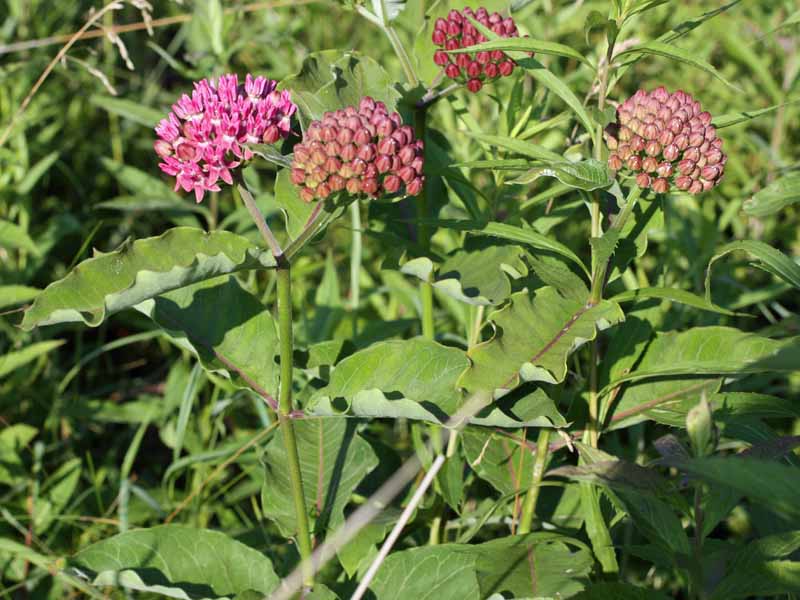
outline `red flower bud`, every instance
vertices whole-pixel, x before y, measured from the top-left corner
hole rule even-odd
[[[510,76],[514,69],[514,64],[511,60],[507,60],[499,63],[499,71],[502,76]]]
[[[349,194],[353,195],[357,194],[361,192],[361,181],[356,178],[351,178],[347,180],[345,186],[346,190]]]
[[[662,149],[661,145],[656,141],[651,141],[647,143],[645,148],[645,152],[649,157],[654,157],[660,154]]]
[[[291,170],[290,178],[293,184],[300,185],[304,183],[306,175],[304,169],[295,168]]]
[[[657,159],[651,156],[647,156],[642,162],[642,170],[649,173],[652,173],[656,171],[658,167],[658,163]]]
[[[270,124],[265,130],[262,136],[262,141],[267,144],[273,144],[282,138],[280,130],[276,124]]]
[[[467,88],[471,93],[477,93],[482,87],[482,82],[478,79],[469,79],[467,83]]]
[[[616,154],[610,154],[608,161],[608,165],[610,169],[616,171],[621,169],[623,165],[622,159]]]
[[[392,137],[386,137],[379,140],[377,147],[378,154],[392,155],[396,152],[398,145],[396,140]]]
[[[435,45],[439,46],[443,46],[447,39],[447,34],[445,30],[439,29],[435,29],[432,35],[432,40]]]
[[[327,182],[332,192],[336,192],[340,191],[345,188],[346,181],[343,177],[337,174],[329,175]]]
[[[490,62],[491,57],[489,52],[485,51],[480,51],[476,53],[475,58],[478,63],[482,65],[485,65]]]
[[[307,203],[311,202],[315,197],[315,193],[313,189],[306,187],[300,189],[299,195],[302,200]]]
[[[494,63],[489,63],[484,66],[484,72],[486,76],[491,79],[494,79],[498,77],[500,73],[498,66]]]
[[[683,175],[676,178],[675,183],[678,188],[682,190],[688,190],[690,186],[691,186],[693,182],[691,178],[692,177],[684,176]]]
[[[636,177],[636,182],[639,187],[645,189],[649,188],[651,183],[651,178],[648,174],[644,173],[639,173]]]
[[[668,178],[672,175],[673,171],[673,165],[669,162],[663,162],[659,164],[656,171],[659,176],[663,178]]]
[[[636,155],[631,155],[626,162],[628,169],[635,171],[640,171],[642,166],[642,159]]]
[[[423,186],[424,178],[420,177],[419,176],[406,185],[406,193],[411,196],[415,196],[419,194],[422,190]]]
[[[466,70],[469,65],[471,61],[469,54],[458,54],[456,58],[456,63],[461,69]]]
[[[460,70],[459,66],[453,63],[451,63],[446,66],[445,72],[446,76],[452,79],[458,78],[460,74]]]
[[[375,158],[376,154],[376,149],[374,144],[367,144],[360,147],[357,154],[358,158],[366,162],[370,162]]]
[[[329,157],[326,161],[323,167],[328,173],[338,173],[342,166],[341,161],[337,158],[333,157]]]
[[[390,156],[384,154],[379,155],[375,161],[375,165],[379,173],[385,173],[392,168],[392,161]]]
[[[398,176],[394,175],[388,175],[383,182],[383,186],[386,192],[391,193],[397,192],[402,184],[401,180]]]
[[[480,76],[483,69],[481,65],[476,61],[472,61],[467,68],[467,73],[468,77],[472,78],[476,78]]]
[[[162,139],[158,139],[154,144],[154,149],[157,155],[163,158],[173,155],[173,146],[168,142]]]
[[[410,183],[417,175],[416,171],[410,166],[404,166],[398,171],[398,176],[402,179],[404,183]]]
[[[440,50],[434,53],[434,63],[440,66],[444,66],[450,62],[449,55],[445,52]]]
[[[415,148],[410,145],[407,145],[402,148],[398,154],[399,159],[403,165],[408,165],[413,161],[416,156],[416,152]]]
[[[669,183],[666,179],[662,178],[658,178],[653,181],[651,186],[653,190],[657,193],[666,193],[669,189]]]
[[[379,186],[378,181],[374,178],[367,178],[362,180],[361,184],[361,188],[364,193],[372,195],[376,194],[378,190]]]

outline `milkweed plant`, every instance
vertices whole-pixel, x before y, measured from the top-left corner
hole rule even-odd
[[[680,50],[678,33],[647,41],[624,31],[663,2],[627,0],[588,17],[585,48],[532,38],[529,20],[552,18],[523,8],[524,2],[434,3],[423,13],[400,2],[350,2],[351,14],[386,37],[390,55],[368,49],[310,52],[298,73],[277,82],[266,72],[222,74],[176,85],[173,107],[154,127],[152,171],[200,207],[230,195],[244,217],[208,231],[182,225],[86,260],[41,292],[24,314],[23,329],[76,321],[95,328],[120,311],[135,308],[228,390],[243,390],[261,403],[267,423],[257,445],[257,507],[268,549],[264,554],[235,539],[225,522],[206,524],[217,531],[172,522],[95,541],[70,559],[64,573],[89,587],[118,586],[179,597],[438,598],[735,598],[781,590],[777,564],[800,546],[798,535],[757,539],[746,557],[714,536],[742,497],[750,494],[768,510],[798,515],[764,480],[782,480],[790,467],[780,459],[798,444],[760,434],[743,457],[730,436],[768,410],[787,410],[747,383],[749,376],[768,381],[799,367],[797,338],[736,328],[737,307],[719,306],[712,297],[713,264],[732,251],[748,251],[762,268],[791,284],[798,266],[778,250],[751,239],[731,243],[693,271],[705,293],[672,278],[669,264],[654,265],[650,249],[675,235],[677,205],[741,200],[739,188],[726,186],[726,126],[751,116],[714,115],[718,96],[698,85],[674,86],[682,69],[698,69],[732,87],[708,61]],[[388,314],[384,285],[402,290],[414,312],[365,330],[365,314]],[[345,240],[346,253],[329,256],[317,291],[294,287],[334,237]],[[326,307],[337,326],[306,305],[337,290],[337,260],[351,276],[347,302]],[[389,455],[374,431],[403,431],[405,463]],[[637,80],[638,64],[658,60],[664,79]],[[363,264],[367,245],[380,270],[395,274],[381,285]],[[630,563],[647,564],[659,578],[633,578]]]

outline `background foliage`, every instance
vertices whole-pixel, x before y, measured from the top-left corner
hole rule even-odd
[[[722,185],[707,195],[639,203],[636,225],[618,244],[607,303],[593,308],[608,324],[626,320],[603,337],[598,386],[616,400],[599,450],[561,443],[542,489],[534,534],[511,537],[530,480],[537,426],[567,427],[584,420],[589,346],[567,358],[568,346],[545,367],[552,383],[525,384],[464,431],[457,450],[370,588],[377,598],[416,597],[416,588],[448,598],[483,597],[502,590],[526,598],[533,582],[519,561],[534,547],[537,595],[638,598],[634,585],[666,597],[685,598],[693,576],[694,530],[702,529],[702,576],[713,599],[800,593],[797,458],[800,381],[795,336],[800,333],[798,191],[800,23],[794,2],[649,1],[624,3],[641,7],[617,36],[622,50],[657,39],[680,50],[629,54],[630,65],[613,72],[610,101],[659,84],[693,93],[715,116],[730,159]],[[321,2],[234,3],[199,1],[155,3],[155,19],[178,17],[154,29],[121,34],[134,69],[105,37],[79,42],[47,80],[0,151],[0,312],[0,412],[0,597],[60,597],[73,593],[100,594],[86,583],[113,584],[115,570],[136,563],[127,586],[198,597],[269,593],[296,563],[291,505],[281,473],[270,469],[284,450],[265,404],[211,356],[196,356],[182,335],[196,287],[167,296],[143,311],[123,310],[106,321],[102,301],[76,317],[100,326],[66,323],[30,330],[16,309],[83,260],[177,226],[224,229],[258,244],[258,233],[228,188],[200,205],[175,194],[157,170],[152,127],[192,80],[228,71],[262,73],[280,81],[298,72],[310,51],[359,50],[401,82],[402,69],[382,32],[342,4]],[[376,405],[412,420],[309,419],[297,426],[315,536],[334,528],[407,458],[417,453],[428,467],[432,459],[422,441],[440,437],[411,421],[438,422],[455,409],[454,387],[502,386],[518,369],[504,374],[489,349],[490,328],[474,328],[475,318],[512,299],[491,318],[499,326],[523,323],[510,354],[528,357],[538,329],[546,333],[587,296],[578,263],[589,264],[589,218],[572,171],[552,177],[479,167],[549,151],[578,153],[587,136],[563,99],[522,70],[477,95],[459,92],[431,108],[428,167],[437,176],[433,212],[439,220],[430,255],[414,240],[414,200],[364,207],[362,270],[351,279],[352,224],[340,218],[294,264],[297,396],[309,414],[373,416]],[[8,0],[0,4],[0,128],[4,128],[60,45],[6,46],[79,29],[93,3]],[[604,18],[617,2],[514,1],[516,23],[533,38],[571,47],[582,59],[539,51],[536,57],[583,101],[590,89],[608,26]],[[267,390],[275,387],[274,332],[241,297],[243,289],[271,306],[275,294],[273,277],[246,269],[271,258],[245,253],[242,238],[216,233],[238,278],[218,285],[242,313],[208,320],[209,337],[238,326],[248,348],[229,348]],[[341,598],[348,597],[412,492],[413,484],[323,570],[322,581]],[[274,169],[263,163],[245,174],[273,228],[284,230]],[[430,56],[429,35],[418,35],[425,2],[410,0],[395,25],[417,57]],[[420,340],[418,278],[434,277],[436,346]],[[221,563],[230,564],[233,580],[193,584]],[[134,550],[156,534],[169,564]],[[444,519],[443,545],[429,545],[431,525]],[[138,22],[142,15],[131,7],[112,16],[117,23]],[[151,260],[174,259],[168,245],[150,248]],[[585,513],[584,494],[596,494],[599,514]],[[463,351],[481,338],[468,375]],[[597,522],[609,523],[608,547],[603,552]],[[141,290],[133,287],[117,308],[132,306]],[[593,337],[595,318],[587,318],[579,337]],[[182,539],[190,529],[165,523],[217,530]],[[498,557],[513,563],[509,573],[497,574]],[[430,79],[435,65],[421,61],[418,72]],[[554,323],[536,318],[538,302]],[[654,397],[673,400],[643,410]],[[701,502],[705,521],[691,520]]]

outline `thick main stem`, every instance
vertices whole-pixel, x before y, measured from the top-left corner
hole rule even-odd
[[[311,562],[311,540],[298,452],[296,437],[291,416],[292,409],[293,343],[292,320],[291,277],[290,264],[283,257],[277,270],[277,286],[280,342],[280,387],[278,415],[286,449],[290,480],[297,524],[298,547],[303,567],[305,585],[313,586],[313,570]]]
[[[541,428],[538,435],[536,452],[531,484],[527,493],[524,503],[518,533],[521,535],[530,533],[540,490],[540,485],[543,477],[549,450],[549,445],[550,429],[546,428]]]

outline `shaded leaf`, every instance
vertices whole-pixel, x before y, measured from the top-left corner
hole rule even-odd
[[[588,191],[603,189],[610,186],[614,181],[610,171],[605,163],[592,159],[586,159],[579,162],[552,162],[538,164],[516,179],[510,180],[508,184],[518,184],[522,185],[531,183],[541,177],[553,177],[557,179],[563,184],[573,188]]]
[[[548,55],[559,56],[574,59],[587,65],[592,66],[590,62],[581,54],[572,48],[563,44],[542,40],[535,39],[528,37],[511,37],[507,38],[495,39],[479,44],[469,46],[468,50],[461,50],[473,52],[499,50],[510,51],[533,52]],[[459,50],[450,51],[456,54]]]
[[[746,213],[758,217],[768,216],[777,212],[792,204],[800,202],[800,172],[783,176],[755,194],[743,203],[743,207]]]
[[[35,360],[39,357],[47,354],[65,343],[65,340],[50,340],[46,341],[33,343],[16,351],[12,351],[0,356],[0,378],[5,377],[19,368]]]

